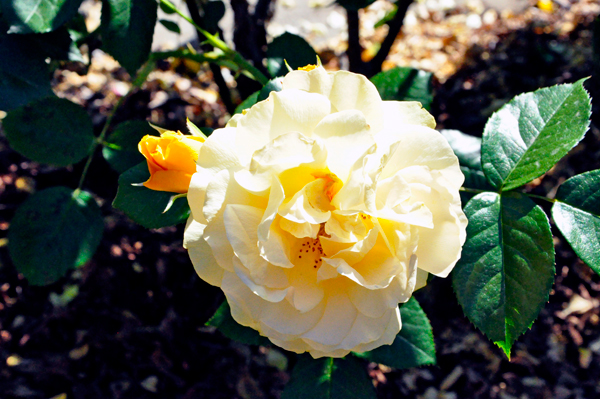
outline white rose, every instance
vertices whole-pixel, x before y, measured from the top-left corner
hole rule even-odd
[[[297,353],[308,351],[313,357],[341,357],[352,351],[364,352],[392,342],[401,327],[398,303],[407,301],[416,287],[423,286],[428,272],[443,277],[447,276],[460,256],[467,220],[462,210],[458,191],[464,179],[455,156],[445,139],[436,131],[434,118],[416,102],[382,101],[375,87],[364,76],[342,71],[329,73],[321,67],[308,71],[292,71],[285,77],[282,92],[272,92],[267,100],[258,103],[242,115],[235,115],[225,128],[214,131],[200,149],[197,172],[192,176],[188,197],[192,213],[185,230],[184,244],[200,277],[224,291],[234,319],[241,324],[255,329],[278,346]]]

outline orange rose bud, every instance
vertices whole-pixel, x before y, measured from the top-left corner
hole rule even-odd
[[[150,179],[142,184],[152,190],[180,193],[187,193],[192,176],[196,171],[196,161],[205,138],[204,137],[184,135],[179,132],[168,131],[163,133],[159,137],[147,135],[143,137],[138,145],[139,151],[143,154],[147,161],[150,174]]]

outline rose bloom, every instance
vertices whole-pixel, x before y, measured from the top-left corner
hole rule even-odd
[[[224,291],[234,319],[242,325],[253,328],[280,347],[297,353],[308,352],[315,358],[324,356],[341,357],[352,351],[364,352],[392,342],[402,326],[398,303],[407,301],[417,286],[424,286],[428,272],[443,277],[447,276],[459,258],[465,238],[466,218],[461,209],[459,189],[464,179],[456,157],[445,139],[436,131],[434,118],[416,102],[382,101],[374,85],[363,76],[343,71],[330,73],[319,67],[309,71],[301,70],[291,72],[284,78],[282,91],[271,93],[268,99],[233,117],[225,128],[214,131],[200,149],[197,171],[192,177],[187,196],[192,213],[185,230],[184,244],[200,277]]]
[[[194,136],[184,135],[179,132],[167,131],[162,133],[160,137],[148,135],[144,136],[138,145],[139,151],[143,154],[147,161],[150,174],[149,180],[143,183],[144,186],[153,190],[181,193],[187,192],[192,175],[196,172],[196,162],[200,149],[205,138],[200,136]]]

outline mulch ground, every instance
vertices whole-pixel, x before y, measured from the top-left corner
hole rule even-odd
[[[224,298],[219,290],[198,279],[182,245],[183,226],[151,230],[137,226],[111,207],[118,175],[98,155],[95,159],[85,188],[96,194],[105,218],[105,237],[92,261],[51,286],[31,287],[15,270],[7,254],[6,234],[16,208],[31,192],[59,184],[75,187],[83,166],[59,169],[33,163],[8,148],[5,138],[0,138],[0,398],[279,398],[295,357],[276,348],[250,347],[232,342],[204,324]],[[432,322],[439,365],[410,370],[392,370],[382,365],[366,364],[380,398],[556,398],[600,398],[600,277],[582,264],[555,229],[557,279],[549,300],[531,329],[517,341],[510,360],[469,323],[455,299],[449,279],[436,279],[416,295]],[[582,18],[569,32],[548,30],[533,22],[498,33],[497,40],[469,47],[464,60],[452,75],[437,83],[433,113],[441,128],[452,128],[480,136],[487,117],[516,94],[559,83],[572,82],[592,74],[592,18]],[[209,73],[204,71],[196,79],[195,65],[165,63],[117,114],[117,121],[146,118],[167,128],[182,129],[186,115],[201,125],[221,127],[226,113],[215,96]],[[66,97],[85,106],[99,131],[119,89],[120,67],[106,63],[96,69],[98,88],[76,89],[74,72],[62,71],[57,74],[55,87]],[[600,108],[595,104],[592,125],[585,139],[545,176],[526,187],[538,195],[552,194],[559,183],[572,175],[600,167]],[[600,84],[590,79],[586,85],[593,97],[598,97]]]

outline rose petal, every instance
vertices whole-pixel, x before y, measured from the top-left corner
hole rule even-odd
[[[313,341],[313,345],[317,343],[321,345],[337,345],[341,343],[343,339],[347,336],[358,314],[356,309],[345,293],[329,296],[326,301],[326,306],[323,314],[319,322],[310,330],[302,335],[303,338]]]
[[[434,117],[426,110],[425,110],[420,102],[412,101],[383,101],[382,104],[384,115],[384,127],[383,132],[397,131],[400,124],[408,124],[426,126],[435,130],[436,124]]]
[[[204,239],[203,235],[206,225],[196,222],[190,217],[187,222],[185,229],[183,246],[188,250],[193,266],[199,277],[208,283],[215,286],[220,286],[224,273],[224,269],[219,266],[215,259],[209,246]]]
[[[314,133],[323,140],[327,149],[327,165],[331,171],[343,181],[346,181],[349,173],[356,160],[363,155],[365,148],[369,148],[376,142],[370,132],[370,128],[363,113],[357,110],[351,109],[331,114],[322,119],[316,127]]]

